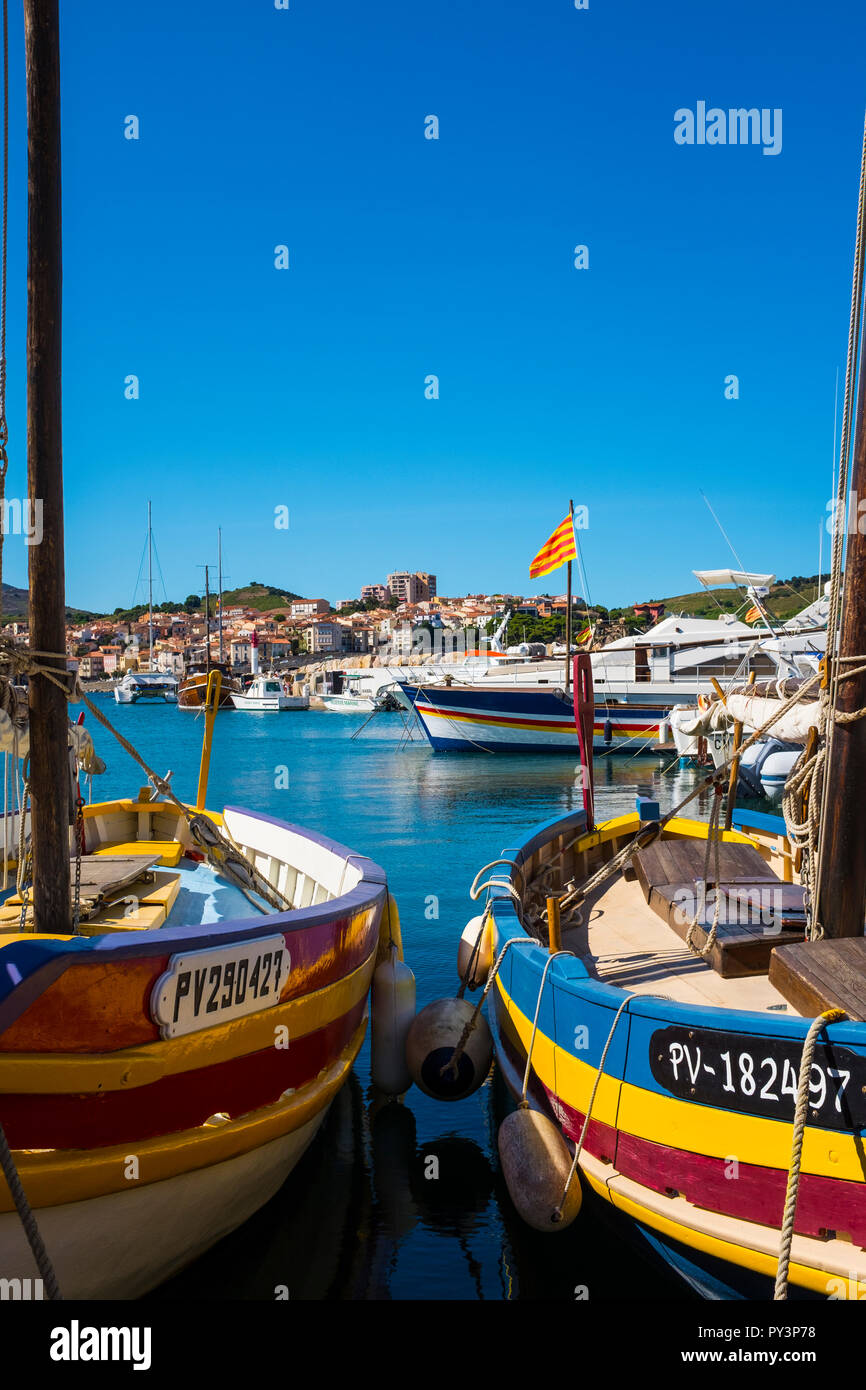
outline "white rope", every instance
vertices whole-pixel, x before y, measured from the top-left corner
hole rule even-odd
[[[809,1085],[812,1062],[817,1037],[826,1024],[844,1019],[846,1015],[842,1009],[829,1009],[813,1020],[806,1035],[802,1051],[792,1138],[792,1152],[788,1175],[779,1254],[774,1293],[774,1302],[787,1300],[789,1266],[794,1230],[801,1166],[802,1150],[807,1116]]]
[[[576,1146],[571,1168],[565,1183],[562,1196],[551,1216],[551,1220],[555,1225],[562,1220],[562,1210],[584,1146],[596,1097],[604,1070],[607,1054],[620,1018],[625,1009],[635,996],[629,993],[624,998],[618,1008],[602,1052],[580,1135]]]
[[[528,1050],[522,1090],[521,1107],[524,1108],[528,1106],[527,1095],[531,1064],[531,1060],[536,1036],[542,996],[550,967],[553,961],[560,956],[575,956],[571,950],[560,950],[549,955],[545,963],[538,994],[531,1036]]]

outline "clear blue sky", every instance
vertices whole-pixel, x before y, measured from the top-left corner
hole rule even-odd
[[[231,583],[257,580],[336,600],[398,568],[434,570],[443,593],[543,588],[528,579],[528,562],[575,499],[591,509],[583,542],[593,599],[619,604],[690,588],[690,569],[733,563],[698,490],[706,489],[746,566],[787,575],[817,570],[819,527],[830,491],[835,371],[844,366],[860,139],[866,95],[866,7],[851,0],[729,0],[724,4],[594,0],[581,12],[568,0],[293,0],[287,13],[268,0],[148,0],[146,6],[94,0],[62,6],[65,248],[64,391],[68,601],[97,609],[132,601],[149,498],[169,597],[201,591],[201,563],[215,561],[218,524]],[[12,6],[13,97],[11,238],[9,494],[24,494],[24,167],[20,16]],[[774,157],[757,147],[676,145],[673,112],[703,100],[710,106],[783,109],[783,149]],[[8,539],[3,577],[25,584],[25,547]],[[589,245],[589,271],[573,269],[575,244]],[[274,246],[288,244],[290,270],[274,269]],[[140,117],[140,140],[123,139],[126,115]],[[124,400],[124,378],[139,375],[140,400]],[[440,140],[424,139],[424,116],[439,116]],[[274,507],[289,505],[291,529],[274,528]],[[424,378],[439,375],[440,400],[424,399]],[[725,376],[739,376],[740,400],[724,399]]]

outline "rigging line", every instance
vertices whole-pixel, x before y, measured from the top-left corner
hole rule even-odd
[[[151,537],[151,541],[154,558],[155,558],[160,581],[162,587],[164,604],[168,604],[167,592],[159,558],[158,552],[155,540]]]
[[[8,183],[8,139],[9,117],[8,82],[8,0],[3,0],[3,143],[2,230],[0,234],[0,502],[5,498],[5,483],[8,466],[8,429],[6,413],[6,368],[7,272]],[[0,526],[0,618],[2,618],[2,589],[3,529]]]

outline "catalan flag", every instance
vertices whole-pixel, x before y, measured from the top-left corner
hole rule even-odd
[[[574,640],[577,645],[581,645],[587,641],[592,635],[592,627],[588,622],[577,634]]]
[[[531,562],[529,574],[534,579],[547,574],[576,558],[576,550],[572,517],[570,513],[557,528]]]
[[[762,618],[761,610],[757,606],[752,606],[745,616],[745,621],[748,623],[752,623]]]

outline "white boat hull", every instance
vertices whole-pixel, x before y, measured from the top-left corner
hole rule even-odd
[[[290,696],[286,695],[272,696],[250,696],[233,694],[232,699],[235,709],[253,712],[277,712],[289,710],[304,710],[309,709],[309,698],[304,696]]]
[[[327,1105],[300,1129],[235,1158],[155,1183],[130,1186],[129,1190],[72,1203],[40,1208],[37,1214],[40,1233],[53,1264],[64,1300],[138,1298],[181,1270],[248,1219],[276,1193],[301,1158],[327,1114]],[[0,1247],[3,1279],[28,1281],[17,1296],[39,1297],[38,1270],[16,1213],[0,1214]],[[7,1298],[17,1293],[6,1284]]]

